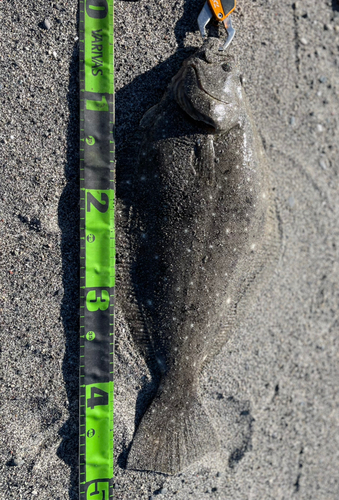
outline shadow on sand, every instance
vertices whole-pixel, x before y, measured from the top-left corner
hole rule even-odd
[[[69,499],[74,500],[78,499],[78,466],[79,414],[78,410],[79,386],[79,307],[80,303],[79,292],[79,246],[80,242],[79,229],[79,122],[78,48],[75,44],[69,70],[70,74],[68,92],[69,121],[67,135],[67,155],[65,167],[65,176],[68,181],[60,199],[58,210],[58,221],[62,236],[61,241],[63,280],[64,295],[61,307],[61,315],[65,337],[65,354],[62,368],[69,406],[69,418],[59,431],[62,441],[56,454],[70,467],[71,471],[69,490]]]

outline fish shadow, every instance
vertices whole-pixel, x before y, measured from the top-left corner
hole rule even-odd
[[[115,96],[115,107],[116,119],[115,128],[117,191],[119,188],[119,177],[121,160],[124,155],[124,149],[130,146],[130,142],[135,132],[138,128],[141,118],[153,105],[158,104],[163,96],[165,91],[173,76],[177,73],[183,62],[187,57],[195,52],[196,48],[188,47],[184,47],[184,40],[188,31],[196,31],[192,24],[192,16],[196,15],[195,21],[200,10],[195,7],[191,1],[185,3],[185,10],[183,15],[177,23],[174,31],[176,36],[178,46],[176,51],[171,56],[148,71],[137,77],[130,83],[118,91]],[[116,78],[118,79],[119,65],[116,69]]]
[[[78,486],[78,451],[79,429],[79,357],[80,353],[79,332],[79,310],[80,304],[79,281],[79,257],[80,239],[79,228],[80,224],[79,205],[79,85],[78,70],[79,66],[78,45],[74,44],[69,70],[68,100],[69,118],[67,133],[67,153],[64,171],[67,182],[60,198],[58,209],[58,222],[61,232],[62,277],[63,283],[63,299],[61,305],[60,314],[63,326],[65,338],[65,352],[63,361],[62,370],[69,406],[69,418],[59,430],[62,441],[57,450],[57,456],[67,464],[70,468],[69,499],[74,500],[79,499]]]

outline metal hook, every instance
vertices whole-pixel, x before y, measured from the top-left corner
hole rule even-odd
[[[233,39],[235,34],[235,30],[232,25],[231,15],[229,15],[224,21],[224,25],[228,35],[226,40],[223,46],[220,47],[219,50],[224,50],[228,48],[228,47],[231,43]]]
[[[206,37],[206,27],[208,23],[212,18],[214,14],[213,13],[207,0],[204,6],[198,17],[198,24],[201,35],[203,39]],[[227,34],[227,38],[225,42],[219,49],[221,51],[227,49],[233,39],[235,34],[235,30],[232,25],[231,15],[229,15],[223,20],[224,24]]]

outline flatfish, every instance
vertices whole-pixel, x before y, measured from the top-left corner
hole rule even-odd
[[[279,252],[279,230],[267,160],[253,122],[236,63],[231,56],[219,51],[219,40],[210,38],[195,54],[186,60],[168,88],[161,102],[146,113],[141,122],[133,169],[133,183],[128,230],[132,294],[137,305],[139,318],[132,327],[134,340],[159,378],[158,390],[136,430],[127,461],[128,468],[174,474],[218,447],[218,438],[207,412],[200,400],[198,380],[203,367],[218,353],[271,274]]]

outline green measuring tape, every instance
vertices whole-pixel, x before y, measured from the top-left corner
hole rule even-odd
[[[114,317],[115,253],[114,216],[114,140],[113,136],[114,114],[113,35],[113,0],[80,0],[80,171],[80,291],[80,447],[80,500],[107,500],[113,497],[113,373]]]

